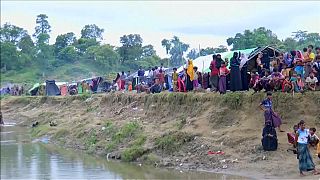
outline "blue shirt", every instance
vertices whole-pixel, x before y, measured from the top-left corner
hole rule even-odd
[[[268,99],[263,100],[261,103],[261,105],[265,105],[263,106],[267,109],[272,109],[272,101],[271,100],[267,98]]]

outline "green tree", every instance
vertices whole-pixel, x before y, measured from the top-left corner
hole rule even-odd
[[[210,47],[205,48],[207,49],[201,49],[200,54],[200,56],[204,56],[212,54],[215,54],[215,49]]]
[[[199,53],[195,50],[197,49],[193,49],[187,54],[187,58],[195,60],[193,59],[195,59],[200,56],[199,55]]]
[[[57,36],[56,41],[54,45],[55,45],[55,53],[58,54],[61,49],[62,51],[62,49],[67,47],[68,46],[75,44],[76,40],[75,34],[72,32],[70,32],[65,34],[59,35]]]
[[[19,57],[17,49],[14,43],[10,42],[2,42],[0,43],[1,47],[1,70],[2,68],[4,72],[8,70],[12,70],[17,68],[19,65],[18,66],[19,61]]]
[[[171,55],[170,60],[170,65],[173,66],[177,67],[182,65],[185,61],[184,57],[183,59],[183,54],[188,50],[189,46],[188,44],[181,42],[179,38],[176,36],[174,36],[169,42],[166,39],[162,40],[162,45],[166,48],[170,47],[169,54]],[[170,41],[170,45],[169,43]]]
[[[5,23],[0,29],[0,41],[3,42],[12,42],[13,44],[17,44],[23,37],[27,36],[27,31],[22,28],[18,27],[14,25],[8,24],[10,23]]]
[[[142,57],[147,57],[156,55],[156,51],[155,51],[153,46],[151,45],[145,45],[147,46],[143,46],[142,49]]]
[[[62,60],[67,63],[72,63],[78,60],[79,57],[75,47],[73,46],[69,46],[65,47],[58,52],[57,57],[61,60]]]
[[[216,53],[220,53],[227,52],[228,51],[227,47],[223,45],[219,45],[217,48],[213,48],[213,51]]]
[[[165,47],[166,51],[167,55],[168,54],[171,48],[171,42],[169,40],[165,39],[164,38],[161,42],[162,46]]]
[[[35,33],[32,35],[38,39],[39,44],[43,43],[47,43],[48,45],[50,36],[49,34],[51,31],[51,26],[49,24],[48,20],[48,16],[44,14],[41,14],[37,16],[36,22]]]
[[[265,28],[265,27],[262,27],[255,29],[252,31],[249,30],[245,30],[243,34],[239,33],[236,34],[235,37],[231,37],[227,39],[227,42],[228,46],[233,45],[232,51],[233,50],[247,49],[249,48],[260,47],[268,45],[277,45],[281,44],[281,42],[277,37],[271,30]]]
[[[98,39],[102,40],[103,38],[102,34],[104,31],[104,29],[100,28],[96,25],[94,24],[90,24],[92,25],[85,25],[83,29],[81,31],[81,38],[92,39]]]
[[[88,48],[88,53],[89,59],[93,62],[91,63],[95,63],[99,66],[107,70],[116,70],[118,67],[118,63],[120,58],[119,54],[115,51],[115,48],[110,45],[104,45],[100,46],[93,46]]]
[[[125,35],[121,37],[120,38],[120,42],[122,45],[122,46],[118,48],[118,52],[121,58],[121,63],[124,64],[128,62],[131,62],[139,60],[142,56],[143,52],[142,45],[143,40],[139,34],[128,34],[130,35]]]

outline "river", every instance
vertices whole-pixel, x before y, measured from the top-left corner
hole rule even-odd
[[[111,161],[107,161],[106,159],[92,156],[77,151],[67,150],[51,144],[47,144],[39,142],[32,142],[27,128],[20,127],[13,124],[7,124],[1,128],[1,179],[239,179],[240,177],[228,175],[202,172],[195,172],[191,171],[185,172],[180,171],[163,169]]]

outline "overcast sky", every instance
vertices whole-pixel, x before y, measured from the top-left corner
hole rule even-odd
[[[1,0],[1,25],[8,22],[28,30],[29,34],[34,34],[35,21],[38,14],[45,14],[49,17],[48,20],[52,28],[50,43],[54,43],[57,35],[69,32],[74,32],[79,38],[81,29],[87,24],[96,24],[101,28],[105,29],[103,43],[120,46],[120,36],[126,34],[135,33],[140,34],[144,41],[144,45],[151,44],[155,47],[157,54],[162,57],[166,57],[165,50],[161,45],[161,40],[165,38],[169,39],[176,35],[184,42],[190,44],[190,48],[207,47],[216,47],[221,44],[226,45],[226,39],[233,36],[238,32],[263,26],[273,31],[281,39],[291,36],[292,32],[299,30],[306,30],[309,32],[320,32],[320,2],[316,1],[244,1],[203,1],[199,2],[183,1],[122,1],[118,2],[114,1],[71,1],[67,2],[59,1],[5,1]]]

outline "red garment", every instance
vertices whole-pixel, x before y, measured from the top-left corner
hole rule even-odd
[[[157,77],[159,80],[160,84],[163,84],[165,82],[164,73],[159,73],[158,72]]]
[[[183,82],[179,76],[178,78],[178,82],[177,80],[178,87],[178,91],[181,92],[186,92],[186,88],[184,82],[184,80]]]
[[[210,66],[211,74],[209,75],[213,76],[217,76],[219,74],[219,70],[216,66],[216,60],[212,60]]]
[[[125,80],[120,80],[120,90],[124,90],[125,88]]]
[[[288,81],[285,79],[282,83],[282,92],[285,92],[285,88],[288,84],[290,87],[291,88],[292,88],[292,84]]]
[[[229,74],[230,71],[226,68],[228,67],[220,67],[220,69],[219,74],[222,75],[227,76],[225,75]]]

